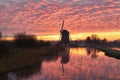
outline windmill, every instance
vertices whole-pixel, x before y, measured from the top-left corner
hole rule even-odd
[[[60,32],[61,33],[60,44],[67,45],[71,44],[70,43],[70,38],[69,31],[68,31],[62,28],[64,28],[64,21],[63,19],[62,26]]]

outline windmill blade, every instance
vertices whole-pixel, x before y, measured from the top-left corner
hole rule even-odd
[[[62,62],[62,71],[64,74],[64,66]]]
[[[63,19],[61,30],[62,32],[64,25],[64,21]]]

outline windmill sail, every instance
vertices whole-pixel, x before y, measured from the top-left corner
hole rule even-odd
[[[64,66],[62,62],[62,71],[64,74]]]
[[[64,25],[64,21],[63,19],[61,30],[62,32]]]

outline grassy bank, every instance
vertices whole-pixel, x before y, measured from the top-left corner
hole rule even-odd
[[[93,46],[92,44],[92,47],[102,51],[105,52],[105,55],[110,57],[114,57],[115,58],[120,59],[120,50],[116,50],[112,49],[113,48],[108,46],[102,45],[97,45]]]
[[[120,51],[118,50],[114,50],[110,48],[98,48],[106,53],[104,54],[110,57],[113,57],[119,59],[120,59]]]
[[[64,50],[64,48],[62,47],[53,46],[49,46],[49,47],[33,48],[15,48],[9,49],[7,53],[0,55],[0,74],[6,72],[14,70],[16,70],[26,67],[39,63],[41,61],[41,57],[45,56],[49,56],[56,55],[60,52]]]

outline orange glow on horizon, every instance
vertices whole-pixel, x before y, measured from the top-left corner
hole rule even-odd
[[[120,32],[100,32],[94,33],[90,32],[92,33],[89,32],[87,33],[80,33],[70,34],[70,39],[73,40],[85,40],[86,38],[87,37],[92,35],[93,34],[99,35],[97,36],[101,39],[102,39],[106,38],[108,41],[119,40],[120,40],[120,36],[119,38],[120,34]],[[60,40],[60,36],[61,38],[60,34],[56,34],[58,35],[52,35],[40,36],[36,36],[37,41],[38,40],[42,40],[49,41],[49,40],[52,41],[56,41]],[[6,40],[11,41],[15,39],[12,37],[8,37],[6,38],[2,38],[2,40]]]
[[[15,39],[12,37],[7,37],[5,38],[0,39],[2,40],[9,41],[13,41]]]
[[[97,36],[101,39],[107,38],[106,39],[109,41],[111,41],[120,39],[119,35],[120,37],[120,32],[97,32],[95,33],[90,32],[86,33],[81,33],[71,34],[70,36],[71,40],[85,40],[86,38],[87,37],[92,35],[93,34],[99,35]],[[60,35],[59,34],[57,35],[53,35],[41,36],[37,36],[37,40],[56,40],[54,41],[60,40]]]

